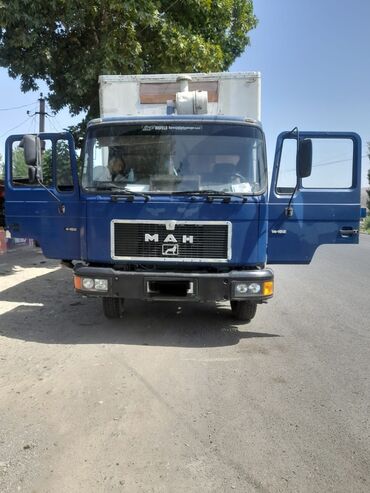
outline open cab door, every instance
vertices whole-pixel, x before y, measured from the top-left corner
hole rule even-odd
[[[49,133],[22,135],[12,135],[7,139],[5,147],[5,213],[6,225],[12,236],[16,238],[31,238],[36,240],[40,245],[45,256],[51,258],[72,260],[80,258],[81,205],[79,198],[79,188],[76,157],[73,138],[70,133]]]
[[[341,132],[303,132],[296,130],[285,132],[278,136],[268,207],[268,235],[267,264],[280,263],[309,264],[317,247],[323,244],[349,244],[358,243],[359,239],[361,173],[361,139],[357,134]]]

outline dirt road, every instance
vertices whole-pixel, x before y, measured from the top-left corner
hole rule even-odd
[[[369,264],[370,241],[359,247],[322,249],[311,266],[276,268],[277,292],[273,302],[260,307],[255,320],[249,325],[235,324],[226,305],[193,305],[128,303],[125,318],[119,321],[108,321],[103,317],[99,300],[81,298],[72,292],[70,271],[30,249],[0,256],[0,492],[7,492],[176,492],[364,492],[370,490],[369,389],[369,276],[360,275]]]

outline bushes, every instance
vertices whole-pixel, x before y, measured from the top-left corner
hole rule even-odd
[[[369,235],[370,233],[370,215],[368,215],[364,220],[362,224],[363,230],[367,232]]]

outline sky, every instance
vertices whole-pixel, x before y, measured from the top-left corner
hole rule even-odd
[[[260,71],[262,75],[262,123],[266,134],[269,164],[272,165],[276,139],[280,132],[298,126],[300,130],[351,131],[359,133],[363,142],[363,158],[362,185],[367,185],[367,171],[370,162],[366,156],[366,142],[370,141],[370,66],[369,61],[370,39],[370,0],[309,0],[254,0],[254,9],[259,22],[257,28],[250,32],[251,44],[232,66],[229,71]],[[6,69],[0,69],[0,153],[4,154],[4,143],[7,136],[13,133],[34,132],[38,129],[37,117],[32,115],[37,111],[39,92],[31,92],[24,94],[20,91],[20,82],[9,77]],[[70,117],[67,110],[63,110],[54,117],[46,117],[46,131],[60,130],[79,121],[80,117]],[[2,111],[7,108],[29,105],[15,110]],[[40,90],[47,94],[47,87],[41,83]]]

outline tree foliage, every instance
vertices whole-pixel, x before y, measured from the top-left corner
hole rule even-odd
[[[28,168],[24,158],[24,152],[22,148],[18,147],[14,147],[12,153],[12,170],[13,180],[22,179],[26,179],[28,176]]]
[[[248,32],[256,26],[252,0],[14,0],[10,1],[0,0],[0,66],[7,67],[11,77],[20,77],[22,91],[38,90],[38,80],[44,80],[49,88],[49,104],[55,112],[67,105],[72,115],[87,110],[89,118],[98,116],[98,75],[104,74],[168,73],[222,71],[227,69],[249,43]]]

